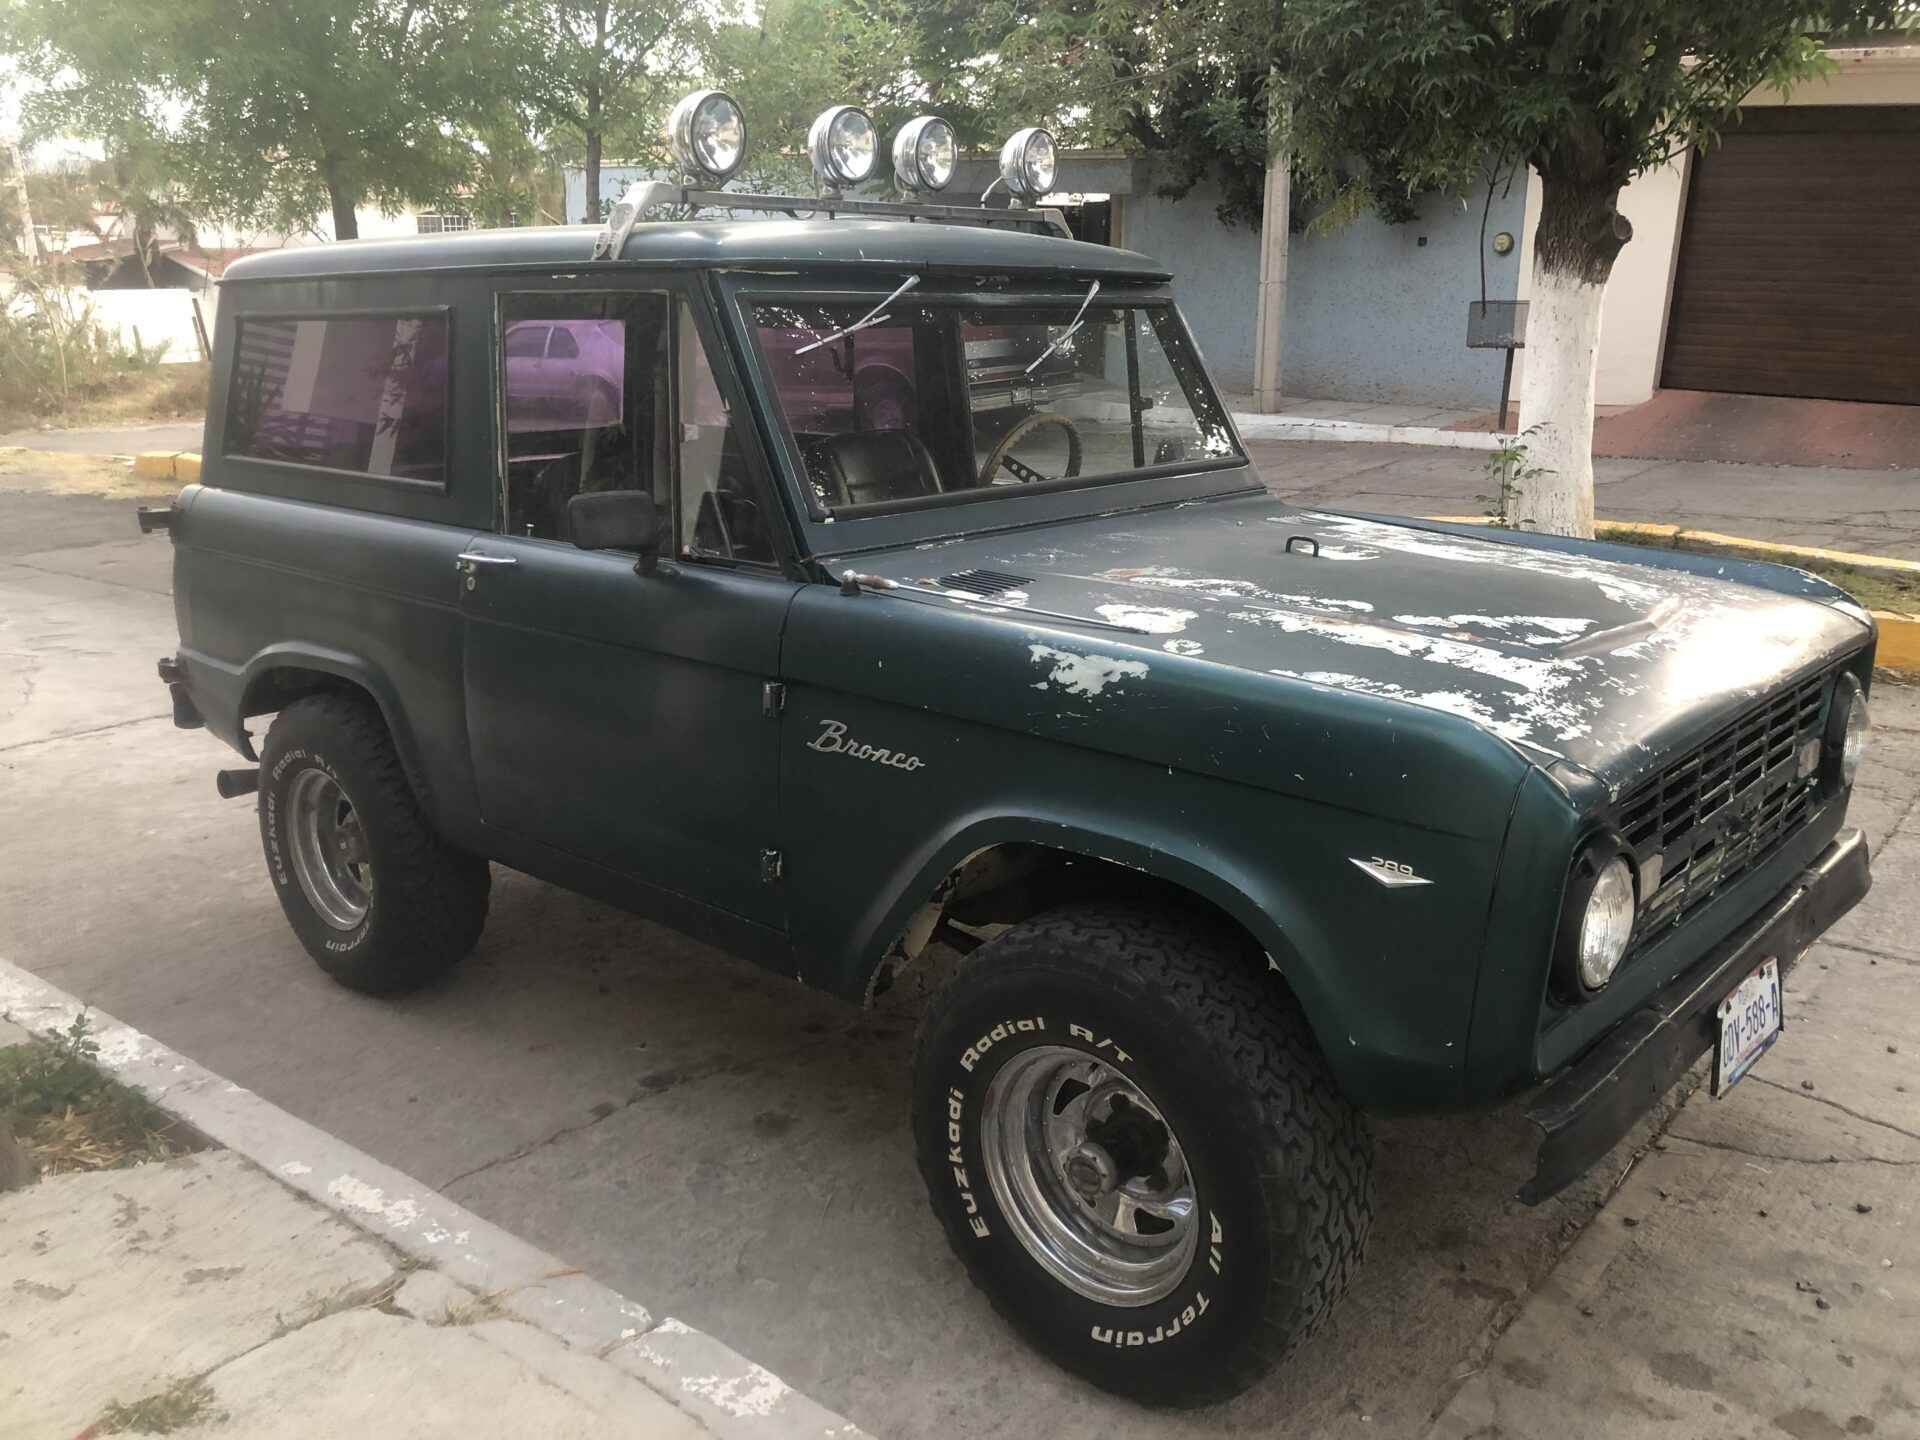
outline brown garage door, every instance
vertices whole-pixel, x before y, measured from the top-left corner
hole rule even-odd
[[[1750,108],[1717,148],[1696,155],[1689,186],[1662,377],[1667,387],[1920,404],[1920,107]]]

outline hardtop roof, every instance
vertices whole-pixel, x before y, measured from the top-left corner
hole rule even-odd
[[[1165,281],[1171,274],[1162,263],[1134,252],[1031,232],[950,223],[844,219],[809,219],[648,221],[635,227],[618,261],[601,263],[750,269],[833,268],[916,269],[936,267],[995,274],[1017,273]],[[250,256],[227,267],[222,284],[429,271],[591,265],[590,254],[598,226],[577,225],[483,230],[293,247]]]

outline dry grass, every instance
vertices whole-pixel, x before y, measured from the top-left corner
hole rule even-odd
[[[161,364],[115,376],[110,382],[73,395],[65,409],[32,417],[30,428],[63,429],[100,428],[155,423],[201,421],[206,411],[210,366],[206,361]]]
[[[171,495],[177,487],[169,483],[156,492],[155,482],[134,477],[130,459],[97,455],[78,455],[16,447],[0,447],[0,489],[62,495],[90,495],[116,499],[151,498],[158,494]]]
[[[210,1415],[216,1402],[215,1394],[204,1378],[190,1377],[174,1383],[165,1390],[128,1404],[116,1401],[109,1405],[101,1419],[83,1433],[87,1436],[101,1436],[125,1433],[148,1434],[165,1434],[185,1428],[205,1418],[226,1418]]]
[[[83,1014],[63,1035],[35,1037],[26,1044],[0,1049],[0,1122],[8,1125],[34,1168],[43,1175],[119,1168],[167,1157],[197,1147],[176,1121],[141,1094],[95,1069],[98,1050]]]

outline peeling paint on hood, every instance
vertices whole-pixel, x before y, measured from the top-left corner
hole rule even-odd
[[[1083,696],[1161,697],[1189,666],[1232,666],[1275,686],[1306,684],[1441,711],[1528,749],[1560,755],[1611,779],[1646,767],[1666,739],[1762,695],[1820,662],[1857,649],[1867,637],[1850,607],[1676,569],[1289,506],[1267,497],[1236,497],[1203,504],[1096,518],[965,541],[942,552],[942,566],[991,568],[1023,577],[1033,607],[1135,626],[1144,635],[1099,634],[1082,654],[1060,644],[1035,645],[1015,614],[996,617],[1047,673],[1035,686]],[[912,550],[873,558],[875,572],[904,581],[923,578]],[[1287,541],[1295,535],[1316,540],[1320,555]],[[992,607],[968,603],[987,619]]]

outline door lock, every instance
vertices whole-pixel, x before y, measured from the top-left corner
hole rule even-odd
[[[515,557],[499,556],[476,552],[463,552],[455,557],[455,569],[464,576],[464,588],[470,591],[476,587],[476,576],[483,567],[512,567],[518,563]]]

